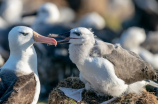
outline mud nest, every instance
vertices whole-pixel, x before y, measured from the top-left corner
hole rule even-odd
[[[79,104],[83,103],[88,104],[98,104],[102,102],[112,98],[113,97],[107,96],[97,96],[95,92],[91,91],[85,91],[82,93],[82,97],[83,97],[81,102],[77,102],[74,100],[66,96],[62,91],[57,88],[62,87],[77,89],[84,88],[85,86],[83,82],[77,77],[69,77],[69,78],[62,80],[64,81],[59,82],[58,86],[52,90],[50,94],[49,95],[48,104]],[[155,93],[149,92],[148,92],[145,90],[143,90],[141,95],[136,95],[138,94],[131,93],[125,96],[123,96],[120,98],[119,98],[113,102],[109,104],[158,104],[157,97],[153,94]]]

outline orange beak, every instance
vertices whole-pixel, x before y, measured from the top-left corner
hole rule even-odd
[[[33,32],[35,42],[44,43],[51,45],[55,45],[56,46],[57,45],[57,41],[53,38],[46,37],[41,35],[34,31]]]

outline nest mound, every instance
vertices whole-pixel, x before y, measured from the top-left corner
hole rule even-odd
[[[79,104],[83,103],[88,104],[98,104],[102,102],[112,98],[113,97],[107,96],[97,96],[95,92],[91,91],[84,91],[82,94],[83,97],[81,102],[77,102],[74,100],[66,96],[62,91],[57,88],[62,87],[77,89],[84,88],[85,86],[83,82],[77,77],[69,77],[69,78],[62,80],[64,81],[59,82],[58,86],[57,87],[53,89],[49,95],[48,104]],[[149,92],[148,92],[145,90],[144,89],[141,95],[136,95],[138,94],[131,93],[125,96],[123,96],[120,98],[119,98],[110,104],[158,104],[157,97],[153,94],[155,93]]]

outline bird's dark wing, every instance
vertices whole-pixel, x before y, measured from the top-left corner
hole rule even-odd
[[[2,79],[0,77],[0,98],[1,98],[5,91],[5,89]]]
[[[5,91],[5,87],[3,82],[0,76],[0,98],[1,98]],[[1,72],[1,67],[0,70]]]
[[[18,77],[17,78],[14,82],[13,80],[12,82],[5,92],[4,93],[0,99],[0,104],[4,103],[7,104],[31,104],[33,100],[35,92],[36,82],[35,78],[34,73],[32,73],[28,75],[25,75]]]
[[[101,57],[105,58],[111,62],[114,66],[115,73],[117,76],[119,78],[125,81],[126,84],[130,84],[137,81],[145,80],[149,79],[152,80],[156,80],[156,73],[150,64],[149,64],[141,59],[138,55],[133,52],[124,49],[119,45],[115,45],[98,40],[97,39],[96,43],[90,53],[90,56],[95,57]]]

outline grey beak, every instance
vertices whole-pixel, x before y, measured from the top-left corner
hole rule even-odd
[[[47,36],[49,37],[58,38],[62,38],[64,39],[56,42],[58,43],[68,43],[70,38],[69,39],[70,35],[70,32],[65,32],[67,33],[57,34],[51,34]]]

